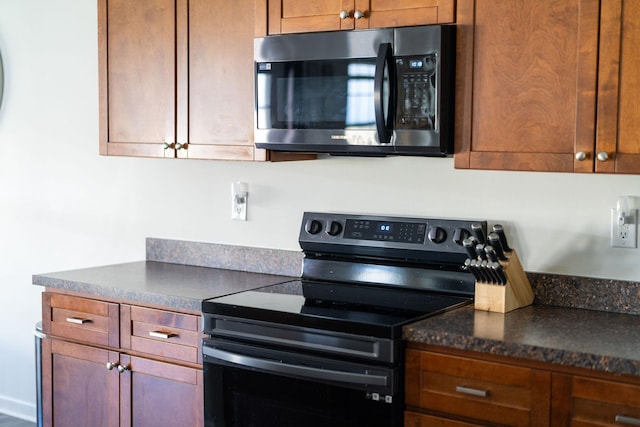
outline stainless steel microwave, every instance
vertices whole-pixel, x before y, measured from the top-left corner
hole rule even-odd
[[[453,152],[453,119],[455,67],[455,25],[433,25],[428,26],[267,36],[255,39],[254,47],[255,85],[255,142],[257,147],[280,151],[380,156],[390,155],[444,156]]]

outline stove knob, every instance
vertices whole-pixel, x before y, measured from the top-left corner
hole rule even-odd
[[[313,220],[308,220],[305,225],[305,229],[307,233],[314,235],[319,233],[322,229],[322,224],[319,220],[311,219]]]
[[[438,244],[444,242],[446,239],[447,235],[446,231],[442,228],[438,227],[431,227],[428,232],[428,239],[432,242]]]
[[[471,235],[469,231],[463,228],[455,228],[453,236],[453,242],[462,247],[464,239],[468,238]]]
[[[341,223],[337,221],[331,221],[329,228],[326,232],[331,236],[336,236],[341,233],[341,232],[343,228]]]

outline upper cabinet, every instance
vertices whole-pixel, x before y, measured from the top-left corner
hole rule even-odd
[[[458,0],[458,34],[455,167],[460,168],[555,171],[590,171],[589,163],[575,160],[577,151],[594,152],[595,128],[599,0],[539,0],[534,2],[526,0]]]
[[[602,0],[599,65],[596,154],[607,161],[596,161],[595,172],[640,174],[640,110],[638,106],[638,98],[640,94],[640,28],[640,2],[617,0]]]
[[[253,73],[254,0],[241,0],[233,2],[202,0],[98,0],[100,117],[100,153],[107,155],[253,160],[267,160],[267,152],[253,148]]]
[[[303,2],[296,0],[267,0],[268,15],[267,34],[275,34],[320,31],[331,31],[433,24],[442,23],[451,23],[455,21],[455,0],[325,0],[310,2]]]
[[[535,1],[457,0],[458,31],[455,168],[572,172],[640,173],[640,112],[636,107],[635,99],[640,91],[640,78],[636,71],[640,62],[640,31],[636,24],[640,18],[640,3],[617,0],[543,0]]]

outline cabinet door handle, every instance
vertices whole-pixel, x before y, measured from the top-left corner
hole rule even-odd
[[[340,19],[344,20],[350,17],[350,13],[348,11],[344,10],[341,10],[339,14]]]
[[[178,334],[158,331],[150,331],[148,335],[154,338],[167,339],[178,336],[176,335]]]
[[[117,367],[118,372],[121,374],[127,371],[129,371],[131,370],[129,366],[127,365],[118,364]]]
[[[607,161],[609,158],[609,156],[607,152],[603,151],[597,154],[597,160],[601,162]]]
[[[91,321],[90,319],[74,317],[67,317],[66,320],[66,322],[75,324],[79,324],[81,325],[85,323],[90,323]]]
[[[630,417],[621,414],[617,414],[615,418],[615,422],[617,423],[636,426],[640,426],[640,418]]]
[[[474,396],[479,397],[487,397],[489,394],[489,390],[481,390],[468,387],[464,386],[456,386],[456,392],[460,393]]]
[[[359,10],[356,10],[354,13],[354,17],[356,20],[361,19],[365,16],[365,13]]]

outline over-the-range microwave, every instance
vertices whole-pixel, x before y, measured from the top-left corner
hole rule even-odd
[[[383,156],[390,155],[445,156],[453,151],[453,121],[455,66],[455,25],[433,25],[426,26],[280,35],[257,38],[254,44],[255,88],[255,141],[257,147],[281,151]]]

